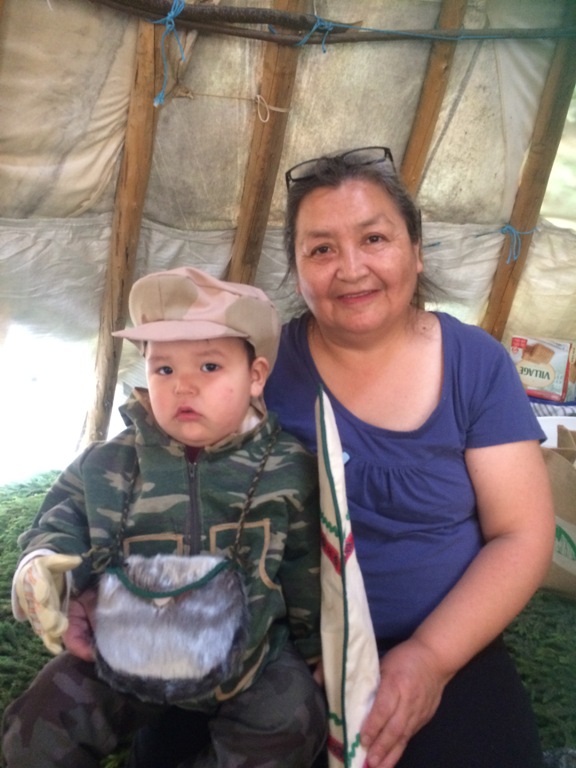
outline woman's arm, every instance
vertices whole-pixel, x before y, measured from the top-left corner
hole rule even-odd
[[[523,608],[542,582],[550,565],[554,539],[554,511],[548,476],[540,448],[536,440],[467,450],[466,463],[476,495],[480,523],[486,543],[455,586],[419,627],[411,638],[385,655],[381,663],[381,684],[373,707],[363,727],[363,741],[368,748],[368,765],[372,768],[392,768],[400,757],[409,739],[432,717],[438,706],[445,685],[464,665],[502,631]]]

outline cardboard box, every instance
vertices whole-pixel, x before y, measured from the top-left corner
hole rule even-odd
[[[528,395],[542,399],[558,402],[570,401],[576,399],[576,344],[570,341],[562,340],[544,339],[514,336],[511,341],[510,353],[515,363],[525,390]]]

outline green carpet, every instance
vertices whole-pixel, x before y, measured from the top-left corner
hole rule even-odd
[[[44,648],[40,640],[36,637],[27,623],[19,623],[13,618],[11,608],[11,583],[19,553],[17,545],[17,537],[32,521],[49,487],[58,473],[52,472],[38,475],[25,482],[19,484],[0,486],[0,720],[7,704],[27,687],[39,669],[52,656]],[[119,768],[123,763],[120,755],[113,755],[102,762],[102,768]]]
[[[56,475],[54,473],[35,476],[30,481],[17,485],[0,486],[0,708],[2,712],[7,703],[26,687],[41,665],[50,658],[50,654],[46,651],[27,623],[19,623],[14,620],[11,609],[11,582],[19,552],[16,543],[17,537],[31,522],[46,492],[47,488]]]
[[[576,768],[576,602],[541,590],[507,631],[506,638],[532,699],[547,760],[546,768]],[[27,624],[19,624],[12,617],[10,602],[11,581],[18,555],[16,538],[31,522],[55,473],[45,473],[20,484],[0,486],[0,717],[7,704],[27,686],[39,668],[50,657]],[[107,768],[114,768],[120,762],[114,757],[106,762]]]

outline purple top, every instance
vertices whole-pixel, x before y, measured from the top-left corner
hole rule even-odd
[[[536,439],[545,439],[511,359],[502,345],[479,327],[464,324],[449,315],[436,312],[442,328],[444,372],[440,402],[426,422],[416,430],[404,432],[382,429],[361,421],[340,404],[324,386],[334,410],[344,454],[349,513],[377,640],[384,641],[407,638],[457,581],[483,544],[477,515],[475,497],[464,459],[465,449]],[[265,391],[268,408],[277,413],[284,428],[300,439],[311,451],[316,451],[314,406],[321,380],[309,350],[306,330],[308,314],[303,315],[284,325],[278,359]]]

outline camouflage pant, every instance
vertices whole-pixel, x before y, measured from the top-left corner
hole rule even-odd
[[[99,768],[101,759],[112,753],[140,727],[154,724],[166,710],[117,693],[96,677],[94,666],[65,652],[49,662],[24,694],[7,708],[3,724],[3,749],[6,768]],[[306,768],[312,765],[325,740],[327,725],[327,714],[321,690],[312,679],[307,667],[295,651],[287,648],[277,660],[270,662],[252,686],[234,698],[221,704],[214,713],[207,716],[209,745],[199,753],[186,756],[181,768]]]

